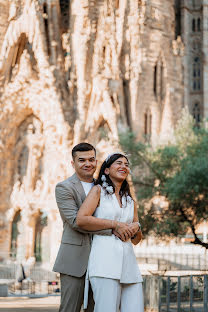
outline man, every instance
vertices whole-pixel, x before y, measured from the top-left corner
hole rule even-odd
[[[84,291],[85,274],[87,269],[88,259],[90,251],[90,232],[81,229],[77,226],[76,221],[77,213],[85,198],[93,185],[93,176],[97,165],[95,148],[91,145],[87,143],[81,143],[72,148],[72,165],[75,170],[75,174],[64,181],[57,184],[55,192],[56,196],[56,199],[60,214],[63,221],[63,231],[61,243],[57,257],[54,266],[53,271],[60,273],[61,289],[61,303],[59,312],[80,312],[81,306],[83,301]],[[92,232],[101,235],[112,235],[112,230],[107,230]],[[89,298],[88,308],[87,311],[93,311],[93,305],[92,294]]]

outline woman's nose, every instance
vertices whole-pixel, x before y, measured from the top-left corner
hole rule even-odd
[[[123,163],[123,164],[120,165],[124,168],[128,168],[128,166],[127,165]]]

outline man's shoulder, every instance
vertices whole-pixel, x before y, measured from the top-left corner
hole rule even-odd
[[[57,183],[56,186],[57,187],[63,186],[64,187],[72,187],[75,182],[76,182],[77,178],[76,174],[73,174],[73,175],[62,181]]]

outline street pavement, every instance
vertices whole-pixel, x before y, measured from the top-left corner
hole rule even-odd
[[[38,312],[58,312],[59,305],[60,301],[60,296],[49,296],[44,298],[38,297],[31,298],[25,297],[0,297],[0,312]]]

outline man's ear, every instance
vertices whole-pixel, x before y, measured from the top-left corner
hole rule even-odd
[[[106,168],[104,172],[106,175],[109,175],[109,168]]]
[[[72,159],[71,164],[74,169],[74,161]]]

